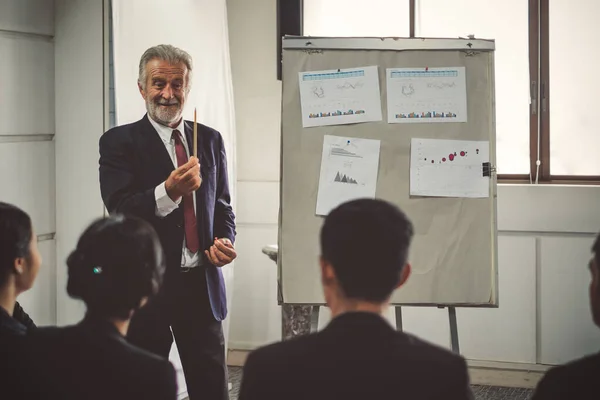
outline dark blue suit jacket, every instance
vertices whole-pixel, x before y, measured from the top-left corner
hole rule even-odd
[[[184,219],[181,206],[163,219],[155,215],[156,203],[154,191],[157,185],[165,181],[174,169],[171,159],[162,141],[146,115],[142,119],[134,123],[113,128],[103,134],[99,142],[100,154],[99,169],[101,192],[104,203],[110,213],[120,213],[138,216],[152,224],[159,236],[166,256],[167,266],[167,275],[177,272],[181,265],[182,247],[184,235],[183,223]],[[196,213],[199,237],[202,252],[211,246],[215,237],[230,239],[233,244],[235,240],[235,218],[231,205],[227,171],[227,160],[222,136],[218,131],[198,123],[198,156],[201,166],[202,185],[196,193]],[[206,268],[206,277],[210,302],[214,317],[218,320],[223,320],[227,314],[225,286],[221,269],[210,264],[203,255]],[[192,146],[193,122],[184,121],[187,142]]]
[[[422,341],[415,337],[395,330],[380,316],[367,312],[348,312],[332,319],[325,329],[315,334],[301,336],[290,340],[266,346],[251,353],[244,366],[243,378],[238,399],[243,400],[337,400],[392,399],[429,400],[472,400],[473,396],[469,384],[469,376],[465,360],[460,356]]]

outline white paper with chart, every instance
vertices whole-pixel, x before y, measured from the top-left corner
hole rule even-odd
[[[360,198],[375,198],[377,178],[379,164],[380,140],[341,137],[326,135],[324,137],[316,210],[316,215],[327,215],[332,209],[345,202]]]
[[[446,68],[386,68],[388,123],[432,123],[467,122],[467,101],[465,67],[450,67]]]
[[[484,176],[484,169],[483,164],[489,162],[489,141],[473,141],[426,139],[412,138],[411,143],[410,170],[410,196],[417,196],[484,198],[489,197],[490,180],[489,176]]]
[[[382,116],[378,70],[378,66],[369,66],[361,68],[300,72],[299,77],[302,119],[303,128],[377,121],[382,121]]]

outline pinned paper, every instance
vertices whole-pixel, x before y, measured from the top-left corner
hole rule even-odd
[[[299,79],[303,128],[310,127],[381,121],[382,115],[378,70],[377,65],[368,67],[305,72],[299,72]]]
[[[360,138],[349,138],[326,135],[323,142],[322,158],[316,209],[316,215],[327,215],[332,209],[345,202],[360,198],[375,198],[380,149],[380,141]]]

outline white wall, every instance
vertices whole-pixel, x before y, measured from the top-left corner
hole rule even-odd
[[[104,130],[105,117],[109,111],[105,109],[104,74],[105,61],[104,56],[104,18],[103,1],[73,0],[55,0],[55,33],[56,137],[56,184],[57,258],[59,266],[57,276],[57,322],[61,325],[77,322],[83,316],[84,308],[82,303],[70,299],[66,293],[67,274],[64,262],[75,246],[80,233],[95,219],[102,216],[104,211],[98,183],[98,141]]]
[[[237,231],[236,246],[239,255],[235,267],[234,291],[230,331],[230,348],[252,347],[258,344],[276,340],[280,337],[281,325],[277,301],[275,264],[260,252],[263,245],[277,243],[278,182],[279,178],[279,137],[281,84],[276,78],[276,0],[267,1],[227,0],[229,33],[237,129]]]
[[[52,40],[54,29],[53,2],[45,0],[3,0],[0,4],[0,183],[1,190],[0,201],[12,203],[22,208],[31,216],[35,232],[40,239],[39,248],[44,261],[35,286],[29,291],[21,295],[18,300],[38,325],[52,324],[56,322],[55,304],[56,300],[55,276],[56,272],[54,235],[55,223],[54,123],[54,47]]]
[[[600,331],[592,326],[587,299],[588,272],[586,266],[593,237],[600,228],[600,187],[521,186],[502,185],[498,191],[499,245],[499,281],[500,307],[496,309],[459,309],[457,313],[461,350],[470,359],[514,362],[556,364],[596,351],[600,342]],[[279,339],[281,330],[280,313],[277,300],[275,264],[261,253],[262,246],[277,243],[280,105],[281,84],[276,79],[276,0],[228,0],[230,40],[238,139],[238,251],[240,255],[236,263],[235,291],[229,347],[236,349],[251,349]],[[408,308],[403,308],[404,329],[438,344],[449,347],[449,331],[446,311],[433,308]],[[325,310],[320,321],[321,326],[327,323],[328,314]]]

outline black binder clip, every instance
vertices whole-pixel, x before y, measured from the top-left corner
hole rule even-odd
[[[497,170],[496,169],[492,167],[490,162],[485,162],[483,163],[482,164],[482,176],[485,177],[491,177],[492,173],[493,173]]]

